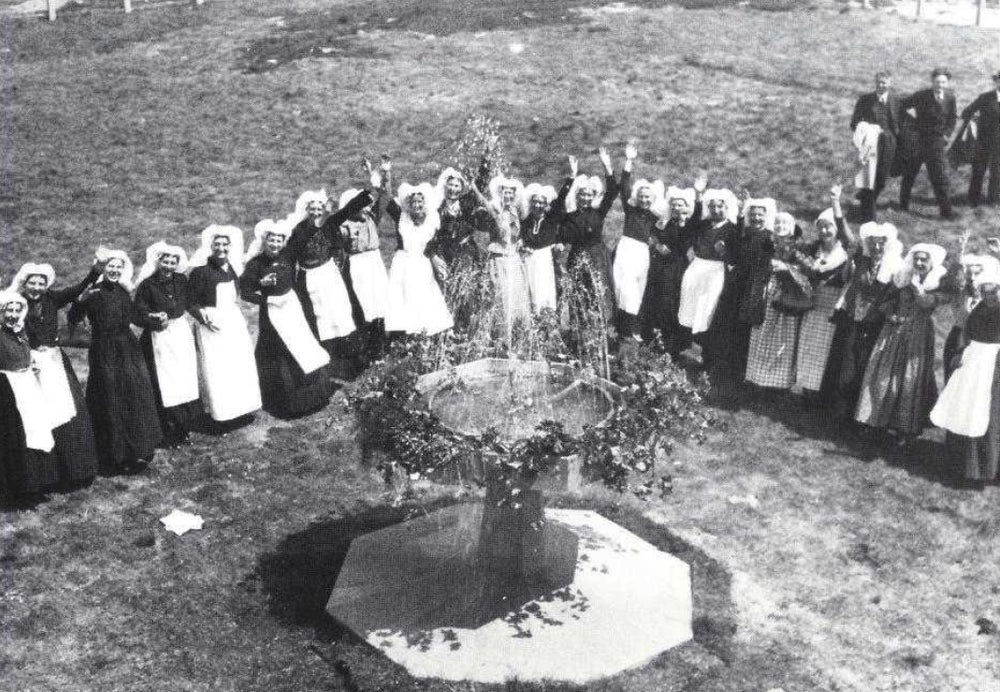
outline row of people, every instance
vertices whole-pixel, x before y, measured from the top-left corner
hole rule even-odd
[[[56,291],[51,266],[25,265],[4,297],[0,369],[11,378],[5,448],[22,463],[7,466],[8,487],[40,488],[55,477],[49,471],[30,481],[25,450],[48,453],[49,468],[65,459],[59,479],[71,483],[101,470],[120,470],[150,457],[161,440],[180,441],[203,410],[217,423],[236,420],[263,407],[277,415],[296,416],[323,406],[332,392],[329,365],[348,351],[345,342],[361,326],[369,352],[378,350],[383,331],[434,335],[455,324],[440,284],[446,273],[483,260],[474,235],[485,228],[492,240],[485,252],[511,314],[524,316],[557,305],[555,254],[565,251],[569,272],[584,256],[596,271],[623,335],[641,340],[658,333],[675,356],[697,340],[717,391],[730,396],[743,379],[761,386],[834,392],[843,409],[867,424],[895,429],[905,436],[919,433],[932,399],[933,329],[918,368],[891,336],[937,300],[927,298],[940,289],[927,272],[941,273],[943,250],[915,245],[903,260],[894,227],[866,223],[857,241],[843,218],[837,189],[831,207],[816,220],[817,240],[804,246],[792,216],[776,213],[775,202],[708,188],[704,178],[685,190],[631,177],[638,151],[629,145],[620,179],[615,178],[609,153],[599,150],[605,179],[580,175],[575,158],[560,190],[481,172],[475,182],[448,168],[436,184],[402,185],[390,200],[392,162],[386,158],[365,189],[346,191],[333,213],[323,193],[304,193],[287,218],[259,222],[249,251],[244,255],[242,233],[235,227],[209,226],[190,264],[181,248],[160,242],[149,248],[133,299],[130,293],[132,266],[126,253],[104,250],[88,278],[66,289]],[[92,330],[86,402],[57,340],[58,310],[72,303],[70,323],[87,317]],[[624,236],[612,254],[603,240],[604,220],[619,195],[625,212]],[[396,224],[397,248],[388,273],[380,255],[379,221],[383,208]],[[260,306],[259,337],[254,350],[238,299]],[[32,408],[31,380],[54,406]],[[28,429],[48,431],[39,448],[28,446]],[[134,323],[144,330],[138,341],[129,329]]]
[[[994,89],[981,93],[959,113],[950,70],[938,66],[930,74],[930,87],[907,95],[899,94],[893,89],[891,72],[885,71],[876,72],[874,90],[857,98],[850,122],[863,167],[855,179],[862,221],[874,220],[877,199],[891,176],[901,175],[899,203],[901,209],[908,210],[913,186],[920,169],[925,166],[942,218],[952,218],[953,210],[949,180],[948,152],[958,139],[970,131],[975,133],[975,142],[971,157],[972,169],[968,192],[968,203],[975,207],[983,202],[983,185],[988,171],[989,179],[985,201],[991,205],[1000,204],[1000,70],[991,75]]]

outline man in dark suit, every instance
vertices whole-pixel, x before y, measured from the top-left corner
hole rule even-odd
[[[908,209],[913,184],[922,165],[926,164],[929,178],[943,219],[954,218],[949,193],[948,167],[946,154],[957,120],[957,109],[955,96],[949,87],[950,73],[946,68],[934,68],[931,76],[932,88],[919,91],[901,100],[901,109],[914,111],[918,144],[916,154],[908,163],[904,171],[900,192],[900,209]]]
[[[876,200],[892,172],[902,114],[899,98],[891,89],[891,72],[882,71],[875,74],[875,90],[858,98],[855,106],[850,125],[852,133],[860,122],[878,124],[882,130],[878,140],[877,165],[873,190],[860,189],[857,195],[860,204],[861,221],[870,221],[875,219]]]
[[[961,114],[965,126],[974,115],[978,113],[978,127],[976,147],[972,163],[972,171],[968,196],[970,205],[976,206],[981,203],[982,185],[987,168],[989,168],[989,181],[987,193],[987,202],[992,205],[1000,204],[1000,70],[991,75],[996,88],[979,95]]]

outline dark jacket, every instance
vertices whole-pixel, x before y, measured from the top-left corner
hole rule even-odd
[[[998,91],[995,89],[981,94],[968,106],[962,111],[961,116],[964,121],[968,122],[978,112],[978,126],[977,139],[979,146],[989,149],[994,149],[1000,145],[1000,100],[998,100]]]
[[[903,110],[913,109],[916,114],[916,129],[923,144],[937,143],[951,136],[957,122],[957,107],[954,93],[950,90],[946,90],[941,103],[936,100],[933,89],[924,89],[902,99],[900,105]]]
[[[894,138],[898,135],[903,113],[898,95],[890,91],[887,95],[886,103],[882,105],[876,92],[870,92],[859,97],[855,105],[850,124],[851,131],[855,129],[860,122],[865,122],[877,124],[882,128],[884,134],[889,137]]]

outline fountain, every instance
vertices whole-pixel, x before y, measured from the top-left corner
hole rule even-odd
[[[513,324],[509,300],[481,269],[476,277],[451,277],[464,287],[447,293],[466,296],[479,310],[454,310],[472,316],[460,339],[426,341],[418,356],[400,356],[372,375],[356,407],[369,436],[412,476],[449,480],[474,478],[486,488],[482,503],[459,503],[353,539],[326,607],[331,616],[415,676],[494,683],[510,679],[586,682],[644,664],[659,654],[692,638],[692,597],[689,566],[593,511],[545,508],[541,485],[557,469],[575,491],[586,459],[601,466],[604,481],[621,487],[633,467],[621,459],[655,456],[659,432],[668,424],[660,407],[684,419],[684,386],[655,372],[624,388],[612,382],[601,302],[570,281],[562,286],[563,314],[543,316],[537,324]],[[469,285],[488,286],[482,293],[470,294]]]

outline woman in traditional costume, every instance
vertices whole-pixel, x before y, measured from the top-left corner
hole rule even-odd
[[[131,330],[132,324],[139,324],[130,292],[133,270],[132,262],[123,251],[99,250],[97,259],[103,263],[103,273],[98,282],[83,294],[70,311],[69,320],[74,323],[86,316],[91,328],[91,343],[88,355],[89,371],[86,392],[87,405],[93,425],[99,463],[103,473],[129,472],[140,470],[153,456],[162,439],[154,391],[138,340]]]
[[[291,224],[266,220],[256,224],[254,240],[247,253],[247,262],[240,278],[241,298],[259,306],[259,327],[255,357],[264,409],[276,416],[290,418],[314,412],[327,404],[334,390],[328,367],[331,358],[311,331],[294,288],[295,280],[295,263],[283,251],[293,231]]]
[[[489,232],[490,216],[473,188],[484,189],[488,186],[490,171],[488,158],[483,156],[476,178],[472,183],[460,172],[452,167],[445,168],[440,174],[435,186],[436,211],[440,220],[440,226],[432,240],[428,243],[426,251],[429,257],[437,257],[444,263],[436,268],[443,284],[444,274],[467,270],[478,263],[484,258],[475,236]]]
[[[839,419],[853,420],[867,364],[885,321],[887,306],[894,300],[897,290],[893,278],[903,267],[902,249],[895,226],[888,223],[867,222],[859,228],[860,244],[854,250],[848,272],[850,277],[834,313],[835,333],[831,348],[829,380],[835,385],[835,414]]]
[[[669,187],[666,192],[666,205],[668,216],[659,220],[653,230],[649,240],[650,264],[646,287],[642,302],[643,339],[652,339],[659,332],[664,348],[676,360],[682,351],[690,345],[691,336],[690,329],[682,328],[678,320],[680,305],[682,281],[688,266],[688,255],[694,225],[700,222],[702,207],[701,197],[705,190],[705,180],[699,177],[692,188]]]
[[[191,269],[188,279],[188,311],[196,320],[195,333],[198,350],[200,395],[206,411],[214,422],[226,423],[246,417],[260,409],[262,402],[252,344],[245,319],[240,309],[238,294],[239,275],[243,268],[243,237],[241,229],[231,226],[210,225],[201,233],[201,247],[191,259]]]
[[[480,194],[481,200],[493,218],[491,241],[487,249],[490,255],[489,268],[494,297],[494,306],[500,310],[493,328],[506,328],[518,324],[523,325],[529,322],[532,314],[528,282],[525,264],[521,256],[521,217],[526,215],[526,204],[523,185],[519,180],[499,175],[490,180],[488,199]]]
[[[744,193],[746,199],[742,214],[723,242],[723,252],[726,269],[725,285],[719,299],[708,340],[711,357],[711,377],[715,396],[724,404],[733,406],[747,367],[751,330],[763,323],[765,311],[765,293],[772,271],[771,261],[774,253],[772,234],[776,212],[774,199],[769,198],[751,199]]]
[[[434,335],[452,328],[454,323],[441,289],[436,281],[433,266],[425,251],[440,226],[440,218],[437,210],[438,204],[435,188],[426,182],[415,186],[403,182],[398,189],[397,198],[389,201],[386,211],[397,225],[397,247],[389,272],[389,289],[385,325],[387,331],[412,335]],[[383,169],[385,176],[391,171],[385,163]]]
[[[372,203],[355,211],[340,224],[340,233],[345,242],[348,256],[348,289],[353,292],[358,304],[358,313],[354,322],[360,321],[364,324],[367,358],[378,358],[384,350],[385,328],[384,320],[388,301],[388,275],[380,250],[379,224],[381,219],[384,186],[377,174],[371,179],[378,194]],[[357,208],[350,203],[365,191],[359,189],[348,189],[340,195],[338,209]]]
[[[952,304],[952,315],[953,325],[945,341],[943,353],[943,361],[946,383],[959,362],[961,353],[967,343],[967,337],[965,331],[968,318],[971,311],[982,298],[977,286],[975,277],[987,269],[992,270],[993,265],[1000,266],[1000,260],[990,255],[962,253],[957,269],[958,273]]]
[[[336,375],[349,378],[355,373],[356,345],[349,338],[356,330],[352,304],[342,268],[346,264],[347,244],[341,233],[341,223],[373,202],[371,196],[364,192],[333,213],[327,213],[327,196],[325,190],[304,192],[298,199],[295,212],[284,221],[295,227],[283,253],[297,266],[296,288],[303,311],[315,336],[331,355],[335,365]]]
[[[565,197],[560,198],[552,186],[531,183],[524,188],[524,196],[527,201],[527,214],[521,223],[521,239],[525,253],[524,260],[533,310],[538,313],[544,310],[555,310],[557,303],[555,264],[553,249],[558,240],[560,211],[564,207]]]
[[[900,444],[906,444],[919,436],[927,424],[938,393],[934,369],[935,325],[933,315],[937,308],[950,299],[941,281],[948,274],[944,264],[946,250],[937,244],[919,243],[910,248],[904,260],[904,268],[893,278],[898,291],[887,307],[887,319],[873,349],[863,380],[856,416],[857,421],[872,428],[886,429],[897,433]]]
[[[812,288],[795,247],[797,225],[789,213],[778,213],[772,236],[775,248],[771,266],[771,275],[765,289],[763,322],[751,330],[745,381],[763,388],[789,390],[796,384],[797,347],[803,315],[806,310],[804,299],[812,298]]]
[[[956,470],[961,472],[969,486],[980,488],[987,482],[996,482],[1000,474],[1000,265],[988,262],[972,281],[981,298],[971,310],[965,328],[967,343],[960,351],[958,365],[948,381],[930,415],[931,422],[947,431],[947,448]]]
[[[187,441],[191,427],[204,412],[199,393],[198,360],[194,331],[188,316],[188,279],[186,275],[188,259],[183,248],[160,241],[146,249],[146,260],[137,277],[137,287],[134,299],[137,322],[144,330],[140,342],[156,397],[157,407],[165,442],[169,445],[181,444]]]
[[[650,265],[650,241],[661,218],[667,214],[664,205],[665,188],[662,181],[642,179],[632,181],[632,168],[638,153],[635,145],[629,144],[625,150],[625,161],[619,183],[624,219],[622,235],[615,249],[612,272],[618,314],[617,323],[620,338],[631,337],[636,340],[642,340],[639,318],[647,283]]]
[[[821,213],[815,222],[817,239],[802,249],[801,264],[811,283],[813,300],[812,305],[803,316],[796,352],[796,384],[805,392],[831,394],[836,382],[831,378],[837,368],[828,368],[836,327],[833,318],[837,304],[850,277],[851,264],[849,254],[853,249],[853,237],[845,221],[840,203],[840,190],[838,185],[832,191],[832,206]]]
[[[610,156],[603,146],[598,152],[605,172],[604,184],[599,177],[579,174],[577,158],[569,157],[570,175],[564,183],[565,213],[561,216],[560,243],[569,246],[567,266],[577,284],[591,290],[596,290],[593,279],[601,283],[599,297],[604,307],[606,317],[610,322],[614,317],[614,299],[610,253],[604,241],[603,232],[605,220],[618,194],[618,184],[614,176]],[[589,264],[589,273],[582,269],[584,263]]]
[[[5,503],[22,501],[55,485],[59,479],[57,462],[51,453],[55,444],[52,432],[53,424],[48,403],[38,378],[32,367],[31,349],[24,326],[28,303],[22,295],[12,291],[1,291],[0,296],[0,500]]]
[[[98,473],[98,465],[92,425],[82,388],[68,358],[58,344],[59,310],[78,298],[85,289],[100,277],[101,272],[96,264],[89,274],[78,283],[61,289],[54,288],[55,272],[51,265],[29,263],[22,266],[12,282],[11,290],[20,294],[27,300],[27,314],[23,328],[32,352],[31,357],[41,385],[53,427],[52,433],[55,443],[53,454],[58,463],[60,486],[66,488],[88,482]]]
[[[673,238],[675,249],[683,247],[688,261],[681,280],[677,313],[677,325],[687,331],[679,336],[682,343],[690,336],[702,345],[703,365],[707,368],[711,366],[713,353],[707,336],[712,324],[725,283],[726,270],[725,261],[725,240],[735,227],[739,211],[737,198],[731,191],[724,189],[707,189],[702,196],[704,218],[689,220],[683,225],[689,236],[685,239],[679,233]]]

